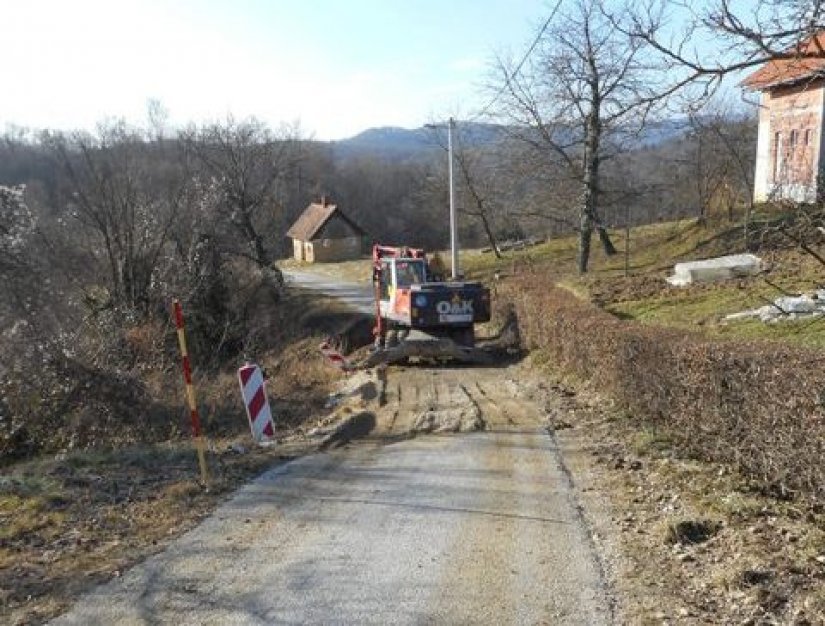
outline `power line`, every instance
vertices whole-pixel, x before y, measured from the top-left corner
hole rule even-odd
[[[496,103],[505,90],[508,82],[516,78],[526,62],[534,51],[562,4],[564,0],[558,0],[555,6],[537,34],[530,46],[519,62],[516,67],[492,98],[481,110],[466,121],[472,122],[486,115],[491,107]]]

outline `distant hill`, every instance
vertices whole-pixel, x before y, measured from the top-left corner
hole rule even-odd
[[[643,130],[639,137],[639,143],[644,146],[651,147],[680,137],[689,130],[690,126],[689,122],[687,118],[673,118],[649,123]]]
[[[348,139],[331,142],[334,156],[341,159],[368,154],[394,160],[404,160],[426,157],[440,150],[434,130],[424,127],[409,129],[397,127],[381,127],[368,129]],[[496,141],[503,136],[503,127],[497,125],[471,122],[458,122],[462,140],[467,145],[482,145]]]
[[[334,157],[338,160],[367,155],[397,161],[423,158],[427,158],[441,149],[434,134],[434,130],[423,127],[409,129],[398,127],[380,127],[368,129],[350,138],[331,142]],[[639,145],[649,147],[677,138],[686,132],[689,126],[685,118],[676,118],[649,123],[637,139]],[[458,121],[459,131],[464,145],[477,146],[493,143],[505,137],[505,127],[501,125]]]

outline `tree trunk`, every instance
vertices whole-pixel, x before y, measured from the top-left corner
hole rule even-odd
[[[600,224],[597,228],[598,235],[604,251],[607,256],[611,256],[617,254],[617,250],[611,240],[607,231],[605,227]]]
[[[580,225],[578,259],[578,269],[580,274],[588,272],[591,238],[595,220],[597,204],[600,130],[599,107],[599,100],[594,97],[591,107],[591,111],[586,121],[585,128],[585,144],[582,159],[583,179],[582,177],[583,195],[580,210]],[[599,231],[600,239],[604,229],[599,225]]]
[[[588,267],[590,252],[592,231],[593,229],[591,217],[587,211],[582,211],[580,218],[580,223],[578,247],[578,257],[577,261],[579,273],[583,274],[588,271]]]
[[[256,232],[252,237],[252,242],[255,252],[256,261],[260,267],[265,267],[269,266],[269,257],[265,247],[261,236]]]
[[[256,263],[263,268],[269,266],[269,256],[265,247],[261,234],[256,230],[252,220],[251,209],[246,208],[240,212],[240,222],[239,226],[246,237],[248,243],[252,249]]]
[[[480,212],[478,215],[480,219],[487,238],[497,259],[501,259],[502,257],[498,248],[496,239],[493,233],[483,207],[480,201],[476,201]]]

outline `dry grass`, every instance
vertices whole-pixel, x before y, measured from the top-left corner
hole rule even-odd
[[[163,548],[172,539],[194,525],[236,487],[269,466],[302,451],[300,442],[277,449],[253,449],[243,455],[230,452],[227,440],[219,440],[209,456],[212,478],[208,490],[199,485],[196,457],[188,441],[106,451],[78,452],[52,459],[40,459],[19,464],[3,473],[0,501],[0,617],[4,623],[38,623],[58,613],[84,588],[118,575],[136,561]]]
[[[650,428],[641,429],[634,416],[611,406],[611,401],[587,382],[579,382],[572,397],[577,409],[566,413],[572,427],[557,434],[563,448],[581,450],[585,453],[571,458],[577,483],[586,498],[609,501],[608,527],[598,528],[601,543],[608,540],[614,547],[609,570],[619,594],[621,622],[636,624],[825,624],[825,512],[820,503],[801,496],[791,501],[768,496],[726,464],[698,461],[685,455],[683,450],[666,436]],[[542,368],[544,379],[570,381],[570,377],[547,363]]]

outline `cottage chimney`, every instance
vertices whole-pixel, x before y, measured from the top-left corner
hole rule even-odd
[[[326,206],[326,196],[322,194],[320,202],[321,206]]]

